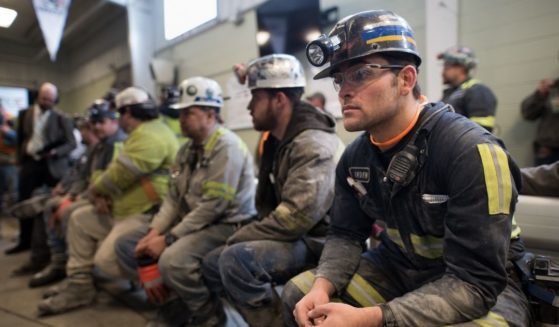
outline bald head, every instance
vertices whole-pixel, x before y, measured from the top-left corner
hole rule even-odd
[[[42,84],[39,90],[37,101],[38,104],[42,110],[49,110],[53,108],[56,102],[58,96],[58,92],[57,88],[54,84],[46,82]]]

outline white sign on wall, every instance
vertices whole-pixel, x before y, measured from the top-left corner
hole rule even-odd
[[[12,116],[17,116],[19,111],[28,107],[29,106],[28,99],[28,90],[24,88],[10,87],[4,87],[0,86],[0,99],[2,107]]]
[[[229,98],[226,102],[226,117],[224,117],[226,127],[233,129],[253,128],[252,119],[247,108],[251,98],[251,93],[247,86],[240,84],[235,76],[232,73],[231,76],[228,80],[226,86],[227,94]]]

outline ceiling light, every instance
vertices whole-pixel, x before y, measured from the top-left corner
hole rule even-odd
[[[321,36],[321,34],[319,30],[314,29],[309,31],[305,34],[305,39],[307,43],[311,42],[317,39]]]
[[[262,46],[266,44],[269,40],[271,36],[269,32],[267,31],[258,31],[256,36],[257,44],[260,46]]]
[[[0,27],[9,28],[17,16],[17,11],[3,7],[0,7]]]

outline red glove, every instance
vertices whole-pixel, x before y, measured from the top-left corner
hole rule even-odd
[[[138,271],[140,282],[150,302],[156,304],[163,304],[167,298],[169,293],[167,289],[163,283],[161,275],[158,266],[157,262],[155,262],[145,265],[141,265],[138,267]],[[137,260],[140,261],[141,259]]]
[[[60,222],[62,218],[62,214],[65,209],[73,203],[73,201],[71,197],[64,197],[58,206],[49,218],[48,223],[48,228],[52,230],[59,227],[60,226]]]

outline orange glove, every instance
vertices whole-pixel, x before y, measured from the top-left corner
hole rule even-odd
[[[140,282],[150,302],[156,304],[163,304],[167,298],[169,293],[167,289],[163,283],[161,275],[158,266],[157,262],[150,257],[143,256],[143,257],[137,259],[139,267],[138,266],[138,271]]]

